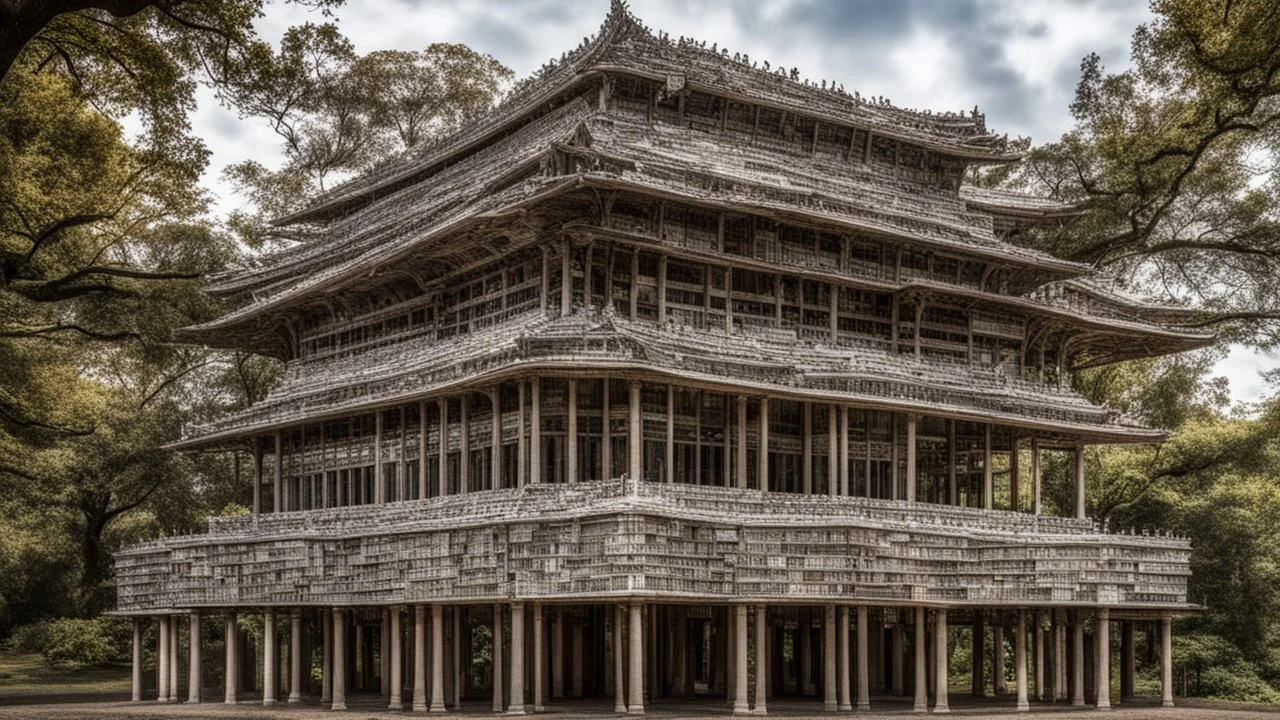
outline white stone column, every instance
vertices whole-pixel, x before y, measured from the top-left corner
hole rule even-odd
[[[755,692],[753,714],[758,715],[767,715],[768,660],[767,649],[767,609],[765,605],[759,603],[755,608]],[[683,653],[683,642],[680,649]]]
[[[524,667],[525,655],[524,641],[525,637],[524,622],[524,603],[517,602],[511,604],[511,629],[510,668],[510,703],[507,714],[516,715],[525,715],[525,671]]]
[[[934,655],[935,665],[935,684],[936,692],[934,713],[949,713],[948,636],[948,617],[946,608],[939,608],[936,613],[936,623],[935,634],[936,646]]]
[[[460,708],[462,692],[462,625],[463,627],[462,616],[463,609],[459,606],[454,606],[452,614],[451,657],[452,671],[452,702],[455,710]]]
[[[169,693],[168,702],[176,704],[179,700],[178,695],[180,674],[179,670],[180,648],[180,617],[176,615],[170,615],[170,633],[169,640],[170,644],[169,657]]]
[[[1160,619],[1161,631],[1161,683],[1162,707],[1174,707],[1173,692],[1172,638],[1172,618],[1168,614]]]
[[[541,712],[545,711],[544,690],[544,664],[545,660],[544,627],[544,616],[543,605],[539,602],[535,602],[533,606],[533,660],[534,664],[533,673],[533,690],[534,712]]]
[[[544,483],[541,455],[542,446],[541,439],[541,380],[538,376],[530,379],[530,429],[529,464],[530,468],[529,479],[531,483]]]
[[[331,710],[346,710],[346,626],[343,609],[333,608],[332,613],[332,638],[333,642],[332,655],[332,693]]]
[[[389,697],[388,708],[398,710],[403,708],[402,645],[401,618],[402,607],[391,607],[389,614],[390,622],[388,636],[390,647],[390,659],[389,663],[390,677]]]
[[[629,693],[628,714],[637,715],[644,714],[644,640],[642,623],[643,603],[635,602],[630,605],[629,632]]]
[[[615,608],[613,630],[614,688],[614,713],[623,713],[627,712],[625,689],[624,653],[623,633],[624,615],[624,604],[616,604]]]
[[[907,455],[906,460],[906,502],[916,502],[917,497],[916,476],[916,453],[917,415],[907,415],[906,444]]]
[[[759,489],[763,492],[769,491],[769,461],[768,452],[770,419],[769,421],[770,403],[769,398],[761,398],[759,416],[759,444],[757,461],[758,465],[757,475]]]
[[[837,700],[839,712],[848,712],[852,710],[850,694],[850,677],[851,673],[849,640],[850,626],[848,605],[841,605],[838,609],[838,626],[837,631],[838,664]]]
[[[1035,698],[1042,702],[1045,698],[1044,637],[1040,611],[1035,609],[1032,613],[1032,644],[1033,652],[1032,661],[1035,673]]]
[[[1081,519],[1086,518],[1086,487],[1085,470],[1086,466],[1085,459],[1085,448],[1083,444],[1077,444],[1075,451],[1075,492],[1076,490],[1075,514],[1076,518]]]
[[[823,640],[823,680],[824,710],[828,712],[835,712],[838,708],[836,693],[837,689],[836,654],[836,606],[827,603],[824,607]]]
[[[736,430],[736,486],[741,489],[747,489],[748,483],[747,410],[747,399],[745,395],[738,395],[737,400],[736,421],[737,425]]]
[[[229,704],[237,704],[237,674],[239,670],[236,661],[237,654],[236,647],[237,641],[236,622],[235,613],[230,613],[224,616],[225,652],[224,681],[224,703]]]
[[[1071,705],[1082,708],[1085,704],[1084,681],[1085,666],[1084,649],[1084,626],[1077,610],[1072,626],[1073,661],[1072,698]]]
[[[447,397],[441,396],[438,401],[439,417],[439,458],[437,470],[438,474],[438,490],[439,496],[445,496],[449,494],[448,479],[448,458],[449,454],[448,443],[448,418],[449,402]]]
[[[839,494],[839,462],[838,447],[839,443],[838,426],[839,416],[835,404],[828,404],[828,460],[827,475],[828,495],[833,497]]]
[[[188,703],[194,703],[202,702],[201,630],[201,616],[199,611],[192,611],[189,616],[189,652],[188,675]]]
[[[629,387],[629,421],[628,426],[629,438],[628,442],[629,460],[629,476],[634,480],[642,479],[643,470],[641,396],[641,386],[639,381],[631,380]]]
[[[812,456],[813,452],[812,431],[812,404],[804,400],[801,404],[802,410],[802,490],[804,495],[809,495],[813,493],[812,478]]]
[[[857,634],[857,711],[862,712],[870,710],[869,695],[869,671],[868,652],[872,637],[869,630],[868,615],[869,611],[866,606],[858,606],[856,610]]]
[[[272,609],[268,608],[263,613],[263,706],[270,706],[276,703],[276,677],[277,669],[275,623],[274,613]]]
[[[1039,438],[1033,436],[1031,442],[1031,464],[1033,491],[1033,514],[1038,515],[1042,514],[1041,494],[1042,480],[1042,465],[1041,451],[1039,443]],[[1037,695],[1042,694],[1038,685],[1037,690]]]
[[[915,610],[914,657],[915,672],[913,682],[914,694],[913,712],[918,713],[928,712],[926,646],[926,609],[918,606]],[[913,436],[914,432],[909,432],[909,436]],[[908,479],[909,488],[912,480]]]
[[[738,715],[750,715],[748,688],[748,630],[747,607],[742,604],[737,604],[732,607],[734,622],[734,635],[736,639],[733,647],[735,659],[734,670],[734,695],[733,714]]]
[[[427,686],[426,623],[426,606],[416,604],[413,608],[414,614],[414,630],[413,687],[412,710],[416,712],[424,712],[428,710],[426,690]]]
[[[303,665],[302,658],[302,625],[301,616],[297,611],[291,614],[290,631],[290,653],[289,657],[290,675],[288,703],[296,704],[301,702],[302,669]]]
[[[522,379],[517,382],[518,390],[517,435],[517,469],[516,486],[523,489],[528,483],[528,471],[527,467],[528,445],[526,422],[526,382]]]
[[[502,604],[495,603],[493,607],[492,636],[492,706],[493,712],[498,713],[504,712],[506,705],[505,700],[504,679],[505,663],[503,617]]]
[[[282,482],[283,470],[282,433],[277,430],[274,434],[273,479],[273,512],[278,513],[283,511],[282,502]]]
[[[326,611],[321,610],[320,621],[322,628],[322,668],[321,701],[322,705],[332,701],[333,659],[333,627],[330,616]]]
[[[444,657],[443,606],[439,604],[434,604],[431,609],[432,613],[431,628],[432,633],[431,648],[432,655],[431,666],[432,677],[431,684],[431,696],[429,712],[442,714],[445,710],[444,697]]]
[[[1110,667],[1109,608],[1099,608],[1096,615],[1095,640],[1097,648],[1096,673],[1096,680],[1097,698],[1096,707],[1100,710],[1107,710],[1111,708],[1110,697]]]
[[[565,483],[570,484],[578,482],[578,423],[577,400],[577,380],[571,377],[567,382],[566,438],[565,465]]]
[[[1029,711],[1026,636],[1027,629],[1026,624],[1026,610],[1018,609],[1017,614],[1017,624],[1015,642],[1015,677],[1017,692],[1017,701],[1016,710],[1021,711]]]
[[[131,702],[141,702],[142,696],[143,632],[142,619],[138,617],[132,617],[132,624],[133,628],[132,643],[131,686]]]
[[[1054,701],[1068,699],[1067,680],[1066,649],[1066,629],[1064,617],[1064,611],[1054,611],[1055,635],[1055,684]]]
[[[158,624],[157,669],[157,701],[163,703],[168,701],[169,691],[169,653],[171,646],[169,639],[169,616],[160,616]]]

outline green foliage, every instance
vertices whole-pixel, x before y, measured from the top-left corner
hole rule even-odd
[[[41,653],[46,665],[57,668],[80,667],[97,667],[127,659],[130,647],[127,641],[121,642],[118,626],[126,624],[110,618],[100,617],[91,619],[59,619],[49,623],[46,641]]]

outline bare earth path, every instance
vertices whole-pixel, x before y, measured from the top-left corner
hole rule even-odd
[[[90,696],[29,698],[0,695],[0,720],[148,720],[209,718],[213,720],[334,720],[338,718],[357,718],[361,720],[401,720],[412,717],[463,717],[492,716],[488,702],[477,701],[464,706],[462,713],[441,715],[387,711],[380,700],[374,697],[353,700],[347,711],[335,713],[314,705],[280,706],[270,709],[248,702],[230,706],[221,703],[160,705],[152,701],[137,704],[115,700],[92,701]],[[1097,714],[1089,708],[1079,710],[1049,705],[1033,706],[1031,714],[1037,720],[1085,720],[1092,718],[1113,717],[1121,720],[1280,720],[1280,706],[1245,705],[1185,700],[1177,708],[1167,709],[1152,705],[1117,706],[1108,714]],[[686,719],[732,716],[724,704],[702,701],[666,703],[646,709],[649,717]],[[561,705],[539,714],[549,720],[615,719],[611,703],[596,701],[580,701]],[[995,717],[1014,718],[1018,716],[1009,702],[981,701],[958,698],[952,704],[952,714],[970,718]],[[769,715],[799,719],[830,720],[834,715],[814,712],[813,703],[790,703],[784,701],[770,704]],[[886,698],[876,706],[870,717],[912,715],[910,703]],[[844,717],[869,717],[865,714],[840,714]]]

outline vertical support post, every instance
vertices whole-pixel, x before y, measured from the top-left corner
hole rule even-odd
[[[823,680],[824,710],[828,712],[835,712],[838,708],[836,693],[837,689],[836,654],[836,606],[827,603],[824,607],[823,638]]]
[[[281,431],[277,430],[274,434],[273,479],[273,512],[278,513],[282,511],[283,443]]]
[[[170,644],[169,653],[169,688],[168,703],[178,703],[179,676],[179,662],[180,616],[172,615],[169,619],[170,627],[169,640]]]
[[[541,404],[540,400],[541,390],[541,377],[533,377],[530,382],[531,386],[530,437],[529,460],[530,468],[530,482],[537,484],[544,482],[541,458]]]
[[[757,483],[761,492],[769,492],[769,461],[768,450],[769,446],[770,402],[767,397],[762,397],[760,401],[759,413],[758,452],[757,460],[758,464],[757,475]]]
[[[267,608],[263,612],[263,706],[270,706],[276,703],[276,683],[277,663],[275,625],[275,617],[273,609]]]
[[[387,501],[386,486],[383,463],[384,419],[384,413],[381,409],[374,412],[375,418],[374,470],[373,474],[375,486],[374,490],[375,502],[381,505]]]
[[[492,708],[494,713],[502,713],[506,709],[504,683],[505,659],[503,620],[503,606],[496,602],[493,606],[492,637]]]
[[[907,446],[906,471],[906,502],[916,502],[917,497],[916,478],[916,437],[918,416],[908,414],[907,419],[906,442]]]
[[[1072,656],[1073,660],[1072,683],[1072,706],[1081,707],[1085,706],[1085,659],[1084,626],[1079,612],[1076,611],[1072,626]]]
[[[926,641],[927,632],[926,625],[926,609],[918,606],[915,610],[914,655],[914,666],[915,670],[913,680],[914,692],[913,713],[924,713],[928,711],[927,684]]]
[[[755,609],[755,692],[753,714],[760,715],[767,714],[768,659],[767,650],[767,607],[763,604],[756,604]]]
[[[993,694],[998,697],[1007,693],[1007,680],[1005,670],[1005,662],[1006,652],[1004,637],[1004,626],[1003,619],[997,614],[993,627],[993,648],[994,652],[993,659]]]
[[[522,488],[528,484],[528,470],[527,466],[528,452],[528,447],[526,415],[526,382],[522,379],[517,382],[518,388],[517,441],[517,475],[516,479],[517,487]]]
[[[1172,644],[1172,619],[1170,615],[1163,615],[1160,621],[1161,633],[1161,683],[1162,707],[1174,707],[1173,692]]]
[[[439,400],[439,451],[438,474],[439,496],[449,495],[448,480],[448,417],[449,403],[447,397],[442,396]]]
[[[171,645],[169,638],[169,616],[160,616],[158,624],[157,671],[157,701],[163,703],[168,701],[169,689],[169,653]]]
[[[629,641],[629,693],[628,714],[635,715],[644,715],[644,679],[643,675],[644,663],[644,643],[642,623],[643,605],[639,602],[630,604]]]
[[[1041,503],[1041,492],[1042,474],[1041,451],[1038,437],[1033,437],[1031,443],[1031,454],[1033,497],[1033,514],[1040,515],[1042,510]],[[1039,687],[1036,692],[1040,692]]]
[[[428,431],[427,421],[428,413],[427,404],[424,400],[419,402],[419,437],[418,460],[418,491],[416,499],[424,499],[428,497],[427,490],[427,479]]]
[[[445,710],[444,695],[445,684],[444,679],[444,621],[443,606],[439,604],[434,604],[431,609],[432,613],[431,626],[432,635],[431,648],[432,653],[431,668],[432,674],[429,712],[442,714]]]
[[[733,714],[738,715],[750,715],[748,700],[748,637],[747,606],[742,604],[737,604],[732,607],[734,622],[734,635],[736,639],[733,648],[735,653],[734,672],[735,676]]]
[[[413,608],[414,629],[413,687],[413,693],[411,709],[415,712],[424,712],[428,709],[426,691],[427,687],[426,626],[426,606],[416,604]]]
[[[332,702],[333,654],[333,626],[329,614],[321,609],[320,614],[320,623],[322,627],[322,665],[321,704]]]
[[[533,660],[534,664],[533,675],[533,690],[534,712],[541,712],[545,710],[544,703],[544,663],[545,659],[544,642],[544,616],[543,605],[539,602],[535,602],[533,606]]]
[[[1021,511],[1019,479],[1020,481],[1020,440],[1018,437],[1011,435],[1011,445],[1009,462],[1010,470],[1010,510],[1016,512]]]
[[[572,314],[572,290],[573,286],[571,253],[572,249],[571,239],[565,237],[562,244],[561,259],[561,292],[560,313],[561,317],[567,317]]]
[[[1097,696],[1096,707],[1100,710],[1105,710],[1111,708],[1110,697],[1110,666],[1109,609],[1104,607],[1097,609],[1095,633],[1097,650],[1096,673],[1096,690]]]
[[[984,430],[983,480],[983,502],[982,507],[987,510],[993,509],[994,480],[994,470],[992,460],[992,439],[991,424],[986,424]]]
[[[844,405],[841,409],[839,441],[838,442],[839,451],[837,455],[839,464],[838,469],[839,494],[845,496],[852,496],[855,489],[851,481],[849,469],[850,465],[849,458],[849,436],[850,406]],[[865,479],[866,484],[865,491],[866,497],[870,497],[870,477],[869,472]],[[870,431],[868,423],[864,433],[869,443]],[[867,461],[870,462],[869,454]]]
[[[665,469],[664,481],[668,483],[674,482],[674,475],[675,471],[674,462],[675,455],[674,440],[674,385],[667,383],[666,405],[665,450],[664,465]]]
[[[1078,444],[1075,449],[1075,499],[1075,517],[1078,519],[1086,519],[1086,491],[1085,468],[1085,450],[1083,444]]]
[[[1054,665],[1055,673],[1053,701],[1067,700],[1066,632],[1065,623],[1063,619],[1064,611],[1053,611],[1055,647],[1054,652]]]
[[[746,489],[748,485],[748,453],[747,440],[748,436],[747,429],[747,399],[745,395],[739,395],[737,399],[736,414],[736,486],[741,489]]]
[[[849,638],[850,629],[849,608],[846,604],[838,607],[838,618],[837,637],[838,659],[837,703],[839,712],[850,712],[852,708],[850,693],[850,675],[851,677]],[[862,636],[858,636],[861,642]]]
[[[520,602],[511,603],[511,637],[510,660],[510,702],[507,714],[516,715],[525,715],[525,672],[524,665],[525,655],[524,604]]]
[[[566,436],[566,462],[565,483],[572,484],[578,482],[578,428],[577,405],[577,380],[571,377],[567,382],[567,413]]]
[[[291,704],[301,703],[302,667],[302,623],[301,616],[297,611],[291,615],[290,630],[290,651],[289,656],[290,670],[289,693],[287,702]]]
[[[346,624],[343,610],[335,607],[332,611],[332,637],[333,641],[332,662],[332,695],[331,710],[346,710],[346,678],[347,674],[346,663]]]
[[[1017,692],[1017,712],[1029,711],[1027,666],[1026,628],[1026,611],[1020,608],[1017,612],[1017,624],[1015,642],[1015,677]]]
[[[664,326],[667,321],[667,256],[664,254],[660,254],[658,260],[658,276],[657,280],[658,308],[658,322],[659,326]]]
[[[462,662],[462,642],[463,608],[455,605],[451,614],[452,621],[451,654],[451,662],[452,666],[451,673],[453,680],[452,686],[453,694],[452,702],[455,708],[460,708],[463,681]]]
[[[870,710],[869,696],[870,682],[869,661],[868,654],[873,637],[869,630],[868,615],[869,611],[866,606],[858,606],[856,610],[857,636],[857,711],[862,712]]]
[[[639,380],[632,380],[629,385],[629,418],[628,429],[629,477],[634,480],[641,480],[643,471],[642,462],[641,391],[641,386]]]
[[[399,710],[403,708],[402,647],[401,616],[402,607],[391,607],[389,614],[389,622],[390,666],[389,709]],[[387,651],[384,647],[383,651],[384,657]]]
[[[253,472],[252,512],[255,516],[262,512],[261,503],[261,498],[263,491],[263,467],[264,463],[263,452],[257,438],[253,438],[253,459],[254,463]]]
[[[613,627],[614,690],[614,712],[622,714],[627,712],[625,689],[625,685],[623,629],[625,611],[623,604],[616,604],[615,609]]]
[[[498,386],[493,388],[489,394],[491,405],[491,465],[489,489],[500,489],[504,486],[502,472],[502,418],[500,393],[502,389]]]
[[[811,495],[813,491],[812,478],[812,404],[808,401],[803,401],[801,405],[802,409],[802,430],[803,434],[802,443],[802,480],[803,494]]]
[[[602,381],[601,430],[601,464],[602,470],[601,479],[613,479],[612,441],[610,423],[610,408],[611,404],[610,391],[610,379],[605,376]]]
[[[973,620],[971,628],[971,653],[972,665],[971,696],[978,698],[985,697],[985,634],[984,611],[975,609],[973,613]]]
[[[1032,662],[1034,670],[1035,686],[1035,698],[1039,701],[1043,701],[1045,697],[1044,636],[1040,610],[1033,610],[1032,615]]]
[[[237,695],[237,674],[239,669],[236,662],[237,653],[236,646],[237,641],[236,618],[234,613],[229,613],[224,616],[224,643],[225,649],[224,682],[224,704],[236,704],[238,700]]]
[[[947,419],[947,460],[948,486],[946,504],[953,505],[959,505],[956,465],[957,461],[955,419]]]
[[[472,396],[470,392],[459,395],[460,409],[460,431],[459,494],[465,494],[471,491],[470,474],[470,409]]]
[[[143,627],[141,618],[134,616],[132,620],[132,627],[133,631],[132,640],[131,687],[131,702],[140,702],[142,698]]]
[[[934,654],[935,666],[935,682],[936,694],[933,712],[940,714],[949,713],[949,684],[948,661],[949,656],[948,645],[948,612],[946,608],[939,608],[936,614],[936,626],[935,631],[936,649]]]
[[[828,461],[827,474],[828,496],[835,496],[839,494],[839,477],[840,453],[838,452],[839,438],[838,428],[839,414],[835,404],[828,404]]]

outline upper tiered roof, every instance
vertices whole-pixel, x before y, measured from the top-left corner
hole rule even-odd
[[[803,81],[795,69],[774,68],[737,53],[688,38],[673,39],[665,33],[654,33],[629,12],[623,0],[613,0],[612,8],[597,34],[584,40],[578,48],[554,59],[517,85],[496,108],[469,127],[433,145],[415,149],[316,198],[307,208],[277,220],[278,225],[330,220],[408,183],[420,182],[463,156],[528,122],[528,117],[562,97],[573,87],[602,73],[622,73],[714,92],[732,99],[784,109],[802,108],[806,114],[828,121],[853,126],[952,156],[978,161],[1010,161],[1019,156],[1009,150],[1007,138],[987,131],[984,115],[977,112],[930,112],[895,107],[886,100],[848,93],[834,83]]]

